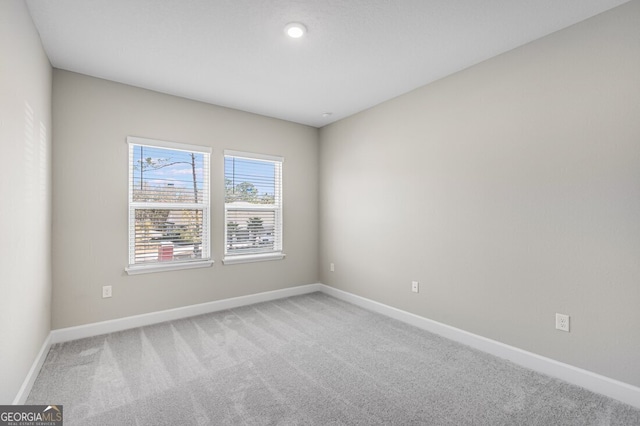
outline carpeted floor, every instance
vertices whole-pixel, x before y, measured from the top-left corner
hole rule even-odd
[[[640,425],[640,410],[543,375],[320,293],[315,293],[54,345],[50,351],[26,404],[63,404],[66,425],[374,425],[378,424],[401,425],[419,424],[436,425]]]

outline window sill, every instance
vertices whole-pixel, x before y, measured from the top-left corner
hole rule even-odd
[[[206,260],[204,261],[198,261],[178,263],[153,264],[149,265],[132,265],[125,268],[126,273],[129,275],[135,275],[149,273],[172,271],[179,270],[201,268],[211,267],[214,263],[213,260]]]
[[[284,253],[279,252],[277,253],[249,254],[239,255],[233,255],[225,257],[222,261],[224,265],[258,262],[264,261],[281,260],[286,256]]]

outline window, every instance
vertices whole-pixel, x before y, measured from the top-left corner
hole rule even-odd
[[[208,266],[212,264],[210,253],[209,198],[209,176],[210,148],[134,137],[127,137],[129,148],[129,265],[125,270],[130,274]]]
[[[224,161],[225,179],[225,256],[223,260],[225,264],[267,260],[283,259],[282,246],[282,168],[283,158],[279,157],[230,151],[225,151]]]

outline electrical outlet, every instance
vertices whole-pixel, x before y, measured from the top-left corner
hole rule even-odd
[[[110,286],[103,286],[102,291],[102,297],[104,298],[108,298],[112,297],[112,286],[108,285]]]
[[[419,292],[419,282],[417,281],[412,281],[412,292],[417,293]]]
[[[568,315],[556,313],[556,329],[567,332],[571,331],[570,330],[570,316]]]
[[[334,272],[335,271],[335,267],[334,263],[330,263],[330,272]]]

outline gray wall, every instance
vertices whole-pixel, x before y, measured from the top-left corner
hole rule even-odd
[[[188,100],[60,70],[54,70],[53,85],[54,134],[53,263],[53,281],[52,328],[61,328],[311,283],[318,282],[318,131],[314,128]],[[128,150],[125,141],[127,135],[166,140],[213,147],[211,165],[212,181],[212,251],[215,263],[212,268],[195,269],[130,276],[123,271],[128,262],[127,243],[127,208]],[[284,236],[285,260],[235,265],[223,265],[223,154],[224,148],[283,156]],[[101,298],[102,285],[113,285],[113,298]]]
[[[6,244],[0,245],[0,342],[0,405],[12,402],[49,330],[310,283],[320,280],[327,284],[515,346],[640,386],[640,331],[640,220],[640,28],[640,2],[633,2],[322,129],[319,155],[317,129],[174,97],[59,70],[53,72],[53,124],[51,118],[52,71],[23,1],[17,0],[0,1],[0,58],[11,58],[0,62],[0,138],[4,160],[0,191],[0,232]],[[129,276],[123,272],[127,262],[127,134],[212,146],[212,217],[214,266],[210,268]],[[225,148],[285,156],[285,261],[222,266],[223,214],[222,153]],[[573,330],[568,334],[553,330],[554,312],[571,314]],[[113,285],[113,299],[101,299],[101,286]],[[410,293],[410,280],[421,281],[421,293]],[[51,302],[51,254],[53,250],[53,297]],[[336,272],[329,273],[328,262],[336,263]],[[51,176],[53,151],[53,210]]]
[[[572,365],[640,386],[640,153],[640,2],[635,1],[321,129],[320,138],[320,189],[321,279],[323,283]],[[571,314],[571,333],[554,330],[555,312]],[[421,281],[420,294],[410,293],[411,279]],[[329,262],[335,262],[335,272],[329,272]]]
[[[13,401],[50,330],[51,270],[50,242],[51,228],[51,67],[41,45],[40,40],[24,2],[20,0],[2,0],[0,4],[0,140],[1,151],[0,208],[0,313],[0,404],[9,404]]]

